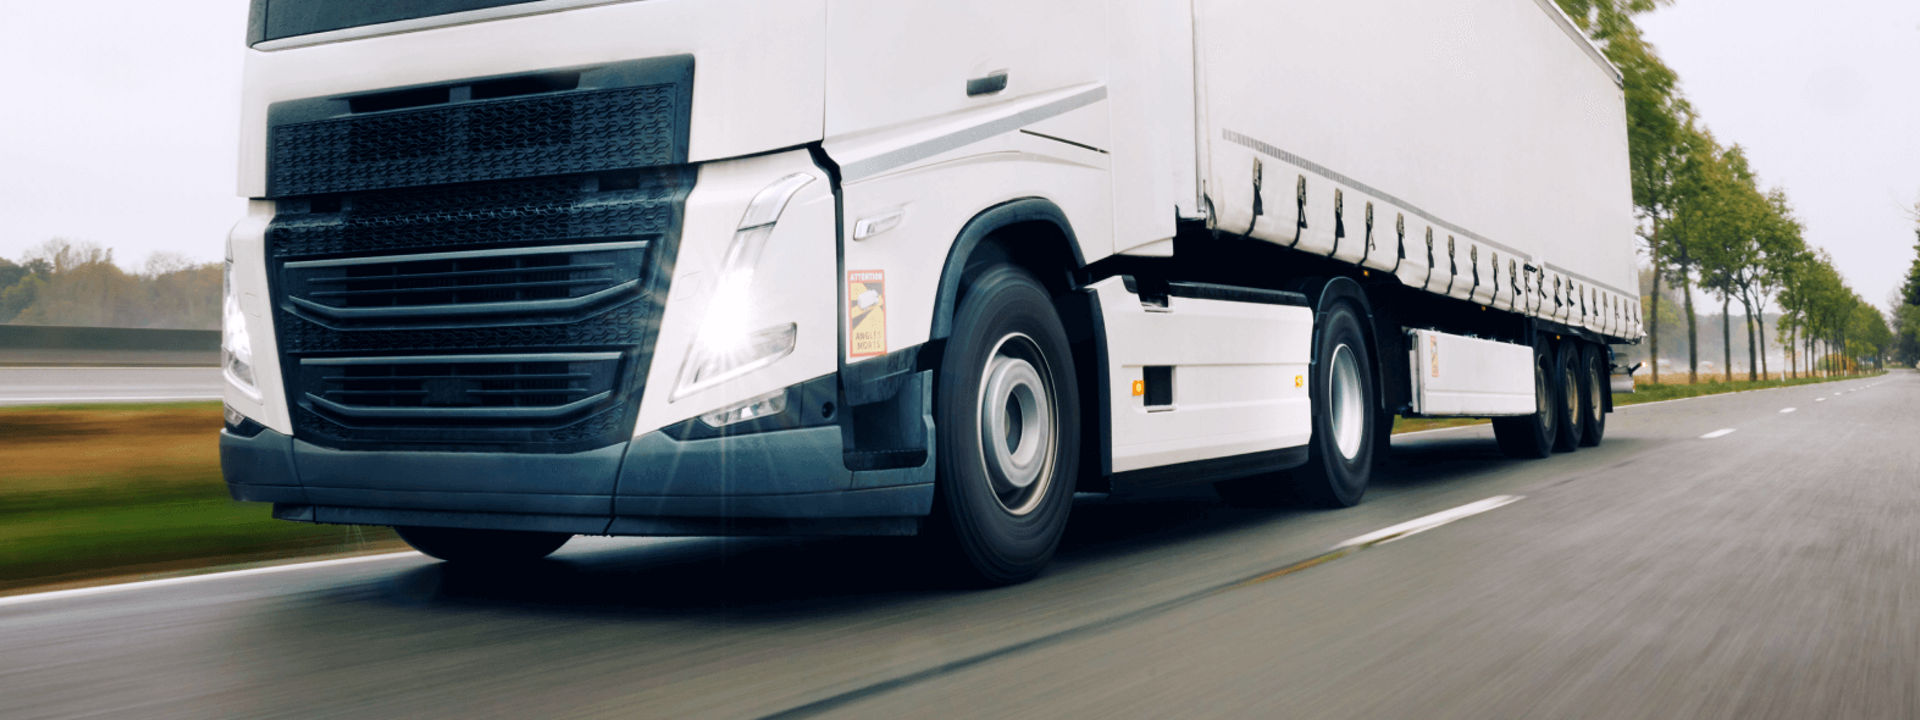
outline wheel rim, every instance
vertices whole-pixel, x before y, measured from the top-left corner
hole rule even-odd
[[[1350,347],[1343,344],[1335,349],[1331,363],[1329,402],[1335,444],[1342,457],[1349,461],[1356,459],[1361,449],[1365,428],[1365,400],[1360,377],[1359,364]]]
[[[979,438],[982,459],[992,492],[1003,509],[1016,516],[1032,513],[1049,493],[1055,463],[1057,427],[1056,398],[1044,356],[1030,336],[1015,333],[1002,338],[989,355],[982,370],[983,380],[978,399]]]

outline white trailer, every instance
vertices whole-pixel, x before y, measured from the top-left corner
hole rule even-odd
[[[394,526],[421,551],[458,561],[540,558],[576,534],[932,534],[965,571],[991,583],[1031,578],[1054,552],[1076,491],[1119,492],[1172,483],[1213,482],[1232,501],[1358,503],[1396,415],[1492,417],[1503,449],[1530,458],[1599,443],[1610,406],[1608,345],[1640,338],[1621,78],[1549,0],[1060,0],[1055,2],[880,0],[403,0],[379,4],[254,0],[244,98],[240,191],[254,202],[229,239],[223,467],[234,498],[267,502],[285,520]]]

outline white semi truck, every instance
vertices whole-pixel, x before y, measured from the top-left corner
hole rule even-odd
[[[229,237],[222,462],[232,494],[292,521],[393,526],[420,551],[458,562],[540,558],[574,535],[927,534],[962,570],[986,582],[1014,582],[1036,574],[1057,547],[1075,494],[1213,481],[1230,500],[1347,506],[1360,501],[1395,415],[1493,417],[1501,448],[1534,459],[1600,442],[1611,402],[1609,345],[1641,338],[1621,76],[1549,0],[392,0],[254,0],[245,74],[240,187],[251,208]]]

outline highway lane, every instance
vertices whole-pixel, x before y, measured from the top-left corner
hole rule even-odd
[[[126,402],[164,402],[219,399],[223,388],[220,369],[212,367],[0,367],[0,406]]]
[[[1681,717],[1913,717],[1920,712],[1920,450],[1912,408],[1920,403],[1920,375],[1906,374],[1629,408],[1613,415],[1606,445],[1534,463],[1501,459],[1483,427],[1404,437],[1363,505],[1339,512],[1230,510],[1199,490],[1135,500],[1081,502],[1055,568],[1027,586],[974,592],[949,589],[918,567],[910,543],[836,540],[581,540],[538,569],[506,577],[456,571],[412,555],[0,604],[0,717],[623,717],[896,716]],[[1501,495],[1521,499],[1394,542],[1331,556],[1325,551],[1390,525]]]

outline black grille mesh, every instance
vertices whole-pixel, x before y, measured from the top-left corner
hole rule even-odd
[[[605,176],[574,176],[527,181],[507,181],[400,190],[367,191],[323,198],[305,198],[281,203],[290,211],[279,216],[269,230],[269,246],[274,257],[290,258],[626,239],[657,241],[677,223],[677,192],[682,182],[676,175],[652,171],[638,171]]]
[[[617,169],[666,165],[674,162],[679,89],[669,84],[453,104],[275,126],[269,133],[268,195],[279,197],[583,173]]]
[[[266,234],[276,333],[297,437],[322,446],[573,453],[626,440],[652,352],[684,204],[695,175],[684,163],[690,58],[634,62],[581,73],[583,89],[477,101],[461,84],[428,107],[351,113],[341,98],[290,101],[270,111],[268,190],[280,202]]]

